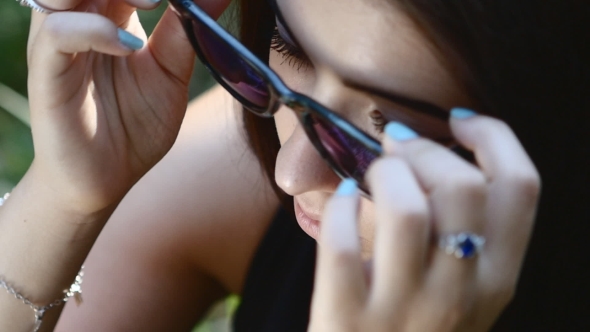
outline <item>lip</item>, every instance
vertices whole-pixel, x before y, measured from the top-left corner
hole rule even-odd
[[[320,229],[319,224],[320,224],[319,220],[311,218],[300,206],[295,198],[294,205],[295,215],[298,223],[304,232],[317,241],[319,237]]]

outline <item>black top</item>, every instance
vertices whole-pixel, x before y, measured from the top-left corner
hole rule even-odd
[[[301,230],[293,215],[281,209],[276,215],[256,253],[247,276],[241,298],[241,302],[234,319],[234,332],[273,332],[306,331],[308,324],[314,273],[316,245],[315,241]]]
[[[281,209],[270,226],[256,253],[247,276],[242,296],[241,304],[234,319],[234,332],[303,332],[307,330],[313,285],[316,246],[315,241],[303,232],[292,215]],[[545,232],[537,232],[533,240],[532,250],[528,253],[518,289],[517,296],[496,323],[492,331],[590,331],[590,311],[588,297],[584,296],[588,289],[585,279],[582,287],[574,287],[574,279],[582,275],[570,273],[565,267],[584,267],[588,264],[588,259],[581,259],[585,255],[590,255],[584,250],[571,252],[572,259],[562,261],[549,258],[546,253],[535,248],[535,242],[550,243],[549,238]],[[573,292],[578,292],[577,296],[569,294]]]

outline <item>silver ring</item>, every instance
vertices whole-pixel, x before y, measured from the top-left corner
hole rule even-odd
[[[439,237],[439,247],[444,250],[447,254],[452,255],[460,259],[466,259],[474,257],[481,252],[486,241],[484,237],[468,232],[462,232]]]
[[[34,0],[17,0],[20,4],[22,6],[31,8],[39,13],[50,14],[57,11],[43,6],[38,3]]]

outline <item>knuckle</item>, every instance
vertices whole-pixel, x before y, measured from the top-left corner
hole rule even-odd
[[[487,182],[484,176],[480,172],[474,171],[469,171],[467,172],[453,172],[446,177],[442,185],[445,189],[444,192],[455,193],[459,193],[476,198],[484,198],[487,194]]]
[[[406,233],[412,233],[423,230],[423,229],[428,227],[429,213],[428,207],[426,201],[422,200],[408,200],[403,202],[389,202],[382,204],[379,210],[384,215],[379,215],[380,219],[385,220],[393,221],[392,225],[395,225],[396,230]]]
[[[403,161],[399,157],[391,156],[386,156],[379,159],[372,163],[367,172],[369,178],[381,179],[380,174],[394,170],[399,167],[402,167]]]
[[[512,130],[509,125],[505,122],[499,119],[491,117],[485,117],[485,121],[487,121],[489,125],[492,132],[501,132],[503,133],[512,132]]]
[[[44,35],[48,39],[53,40],[57,40],[62,36],[64,32],[63,18],[63,13],[55,13],[51,15],[48,15],[44,22],[43,22],[42,26],[40,30],[40,35]]]
[[[522,187],[524,191],[529,193],[532,195],[536,196],[540,193],[541,189],[541,178],[537,172],[530,172],[527,174],[523,175],[516,179],[518,184]]]
[[[411,154],[413,159],[418,163],[428,163],[433,157],[433,153],[435,153],[434,157],[436,158],[436,152],[439,152],[439,148],[434,144],[424,139],[417,139],[417,140],[410,142],[408,146],[411,147]]]
[[[428,223],[425,211],[412,210],[407,208],[400,211],[397,211],[392,214],[395,221],[395,225],[398,231],[408,234],[419,232],[426,228]]]
[[[516,289],[515,285],[511,284],[509,285],[505,285],[501,287],[497,287],[493,290],[488,292],[486,296],[486,301],[490,307],[497,308],[495,309],[501,310],[507,306],[512,302],[514,298],[516,293]]]
[[[393,156],[388,156],[380,158],[371,164],[366,174],[367,179],[370,186],[372,190],[375,188],[384,188],[385,186],[381,185],[385,182],[395,181],[396,177],[390,175],[395,174],[403,174],[409,172],[409,166],[401,158]]]
[[[514,186],[520,196],[530,199],[530,201],[535,202],[538,198],[540,194],[541,190],[541,179],[537,171],[530,171],[515,171],[510,174],[506,177],[506,181]]]

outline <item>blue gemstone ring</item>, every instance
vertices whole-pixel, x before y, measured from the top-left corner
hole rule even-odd
[[[467,232],[462,232],[460,233],[452,234],[440,237],[439,242],[439,247],[444,250],[448,254],[453,255],[460,259],[466,259],[471,258],[480,253],[485,242],[485,238],[482,236]]]

